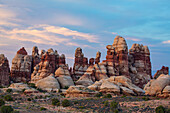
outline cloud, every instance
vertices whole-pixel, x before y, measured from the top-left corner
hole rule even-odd
[[[34,25],[36,26],[31,26],[23,29],[15,28],[11,30],[0,27],[0,37],[3,37],[11,39],[23,41],[27,41],[32,42],[38,44],[54,45],[58,46],[56,45],[62,44],[70,46],[75,46],[80,47],[78,46],[86,47],[90,47],[88,48],[92,47],[84,44],[79,44],[75,42],[71,41],[74,39],[74,40],[78,39],[81,40],[85,40],[89,42],[94,42],[96,43],[97,38],[93,35],[86,33],[84,33],[73,30],[68,29],[68,28],[56,26],[44,25]]]
[[[129,37],[125,38],[128,40],[137,41],[141,41],[141,39],[133,38]]]
[[[8,46],[8,44],[0,44],[0,46]]]
[[[165,44],[170,44],[170,40],[168,40],[166,41],[161,42]]]

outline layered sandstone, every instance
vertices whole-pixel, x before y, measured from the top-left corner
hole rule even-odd
[[[76,49],[75,52],[75,60],[73,70],[74,79],[77,80],[85,73],[88,67],[88,60],[86,57],[85,58],[81,48],[80,47]]]
[[[10,72],[8,60],[4,55],[5,54],[0,54],[0,85],[3,86],[8,86],[10,82],[9,75],[10,77]]]
[[[162,74],[166,74],[165,75],[169,74],[169,67],[162,66],[162,68],[156,72],[153,78],[156,79]]]
[[[151,69],[150,54],[149,50],[147,46],[143,46],[142,44],[133,44],[130,50],[129,51],[129,69],[131,78],[134,84],[142,88],[144,88],[144,85],[148,83],[152,78],[151,73]]]
[[[24,47],[22,48],[18,51],[17,52],[16,56],[14,57],[12,61],[11,74],[11,78],[13,82],[26,82],[30,81],[31,77],[30,75],[31,75],[32,58],[32,56],[31,55],[27,55],[27,52]]]

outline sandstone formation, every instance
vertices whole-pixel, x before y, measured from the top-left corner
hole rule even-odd
[[[4,55],[5,54],[0,54],[0,86],[8,86],[10,82],[9,75],[10,77],[10,72],[8,60]]]
[[[61,88],[66,88],[70,86],[74,86],[74,83],[71,77],[70,76],[66,76],[62,75],[58,77],[57,78],[58,82],[59,81]]]
[[[57,79],[55,78],[53,74],[50,74],[49,76],[42,79],[36,82],[36,87],[49,92],[54,91],[58,92],[60,88],[60,86]]]
[[[12,83],[8,88],[4,88],[5,93],[7,90],[8,89],[12,89],[13,92],[22,92],[24,89],[24,92],[29,93],[36,93],[39,91],[33,88],[30,88],[27,84],[21,83]]]
[[[92,85],[87,87],[89,88],[89,89],[102,92],[106,93],[110,92],[108,93],[113,93],[118,95],[122,94],[129,95],[142,95],[146,92],[140,88],[132,83],[132,81],[128,78],[124,76],[113,76],[107,79],[103,79],[99,81],[97,81]]]
[[[75,52],[75,60],[73,70],[74,79],[77,80],[85,73],[88,67],[88,60],[86,57],[85,58],[81,48],[80,47],[76,49]]]
[[[59,67],[63,67],[61,68],[66,69],[64,68],[68,69],[68,67],[65,63],[65,56],[63,53],[61,56],[57,53],[56,49],[55,51],[51,48],[49,49],[48,50],[48,51],[44,53],[44,51],[42,51],[41,56],[41,62],[34,67],[34,70],[31,76],[31,82],[35,82],[44,78],[48,76],[52,73],[54,74],[57,68],[58,69]]]
[[[14,57],[12,61],[11,74],[11,78],[13,82],[26,82],[30,81],[31,77],[30,75],[31,75],[32,58],[32,56],[31,55],[27,55],[27,53],[24,47],[22,48],[18,51],[17,52],[16,56]]]
[[[33,67],[34,67],[39,63],[41,59],[40,58],[39,51],[37,46],[34,46],[32,50],[32,60],[33,58],[32,63],[32,70],[33,72]]]
[[[150,54],[149,50],[147,46],[144,46],[141,44],[142,45],[138,44],[133,44],[130,50],[129,51],[129,69],[131,78],[134,84],[142,88],[144,88],[144,85],[148,83],[152,77],[151,74],[151,69]]]
[[[70,86],[66,91],[66,97],[90,97],[95,95],[97,93],[94,91],[89,89],[84,86],[80,85],[76,85],[78,86]]]
[[[145,87],[144,88],[145,91],[147,95],[158,96],[160,96],[164,93],[168,93],[170,84],[170,75],[167,75],[161,74],[157,79],[153,79],[147,83]],[[170,95],[170,92],[169,93]]]
[[[153,78],[156,79],[162,74],[166,74],[165,75],[169,74],[169,67],[162,66],[162,68],[156,72]]]

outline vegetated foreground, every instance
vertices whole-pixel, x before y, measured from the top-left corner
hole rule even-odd
[[[116,112],[125,113],[138,112],[147,113],[151,113],[155,112],[157,107],[161,105],[162,105],[167,113],[170,107],[170,100],[168,99],[161,99],[156,97],[138,96],[114,96],[109,94],[101,95],[97,97],[93,97],[65,98],[63,94],[61,93],[43,93],[27,94],[21,93],[23,94],[11,94],[3,93],[5,94],[1,94],[1,99],[5,99],[6,95],[11,95],[13,101],[7,100],[5,100],[5,105],[8,106],[12,106],[12,108],[20,113],[50,113],[67,112],[71,112],[75,113],[84,112],[88,113],[92,112],[103,113],[113,112],[118,113]],[[55,98],[56,99],[58,100],[56,102]]]

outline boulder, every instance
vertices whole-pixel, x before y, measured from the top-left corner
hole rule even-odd
[[[153,96],[161,94],[163,90],[165,87],[170,85],[170,76],[168,75],[161,74],[157,79],[154,79],[147,83],[145,87],[144,88],[145,91],[147,95],[152,95]]]
[[[60,88],[60,86],[57,79],[55,78],[53,74],[51,74],[51,75],[44,78],[36,82],[36,87],[49,92],[53,91],[57,91],[58,92]]]
[[[57,79],[59,82],[61,86],[61,88],[65,88],[70,86],[74,86],[74,83],[71,77],[70,76],[66,76],[62,75],[62,76],[57,77]]]
[[[162,74],[166,74],[165,75],[169,74],[169,67],[162,66],[162,67],[159,71],[158,69],[153,78],[156,79]]]
[[[91,97],[95,95],[97,93],[94,91],[89,89],[84,86],[80,85],[76,85],[78,86],[70,86],[66,91],[66,97]]]

